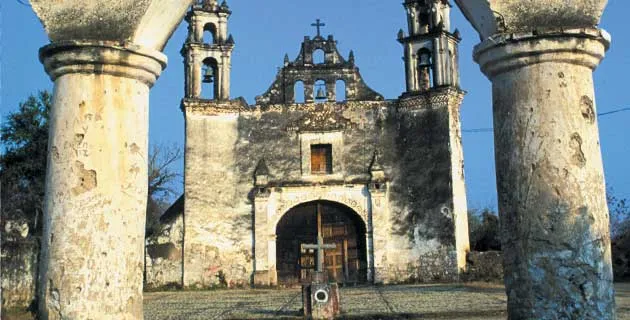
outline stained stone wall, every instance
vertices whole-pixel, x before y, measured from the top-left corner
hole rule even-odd
[[[181,287],[182,271],[182,262],[184,227],[183,220],[183,215],[178,215],[171,221],[165,221],[162,223],[163,227],[161,234],[153,239],[147,240],[146,248],[145,267],[145,289],[152,289],[177,287]]]
[[[440,105],[434,97],[402,101],[350,101],[346,103],[332,103],[248,106],[240,100],[224,103],[184,101],[186,128],[184,271],[184,286],[195,287],[262,285],[276,285],[275,264],[275,241],[276,223],[293,205],[318,199],[334,201],[350,207],[360,215],[368,227],[368,259],[370,279],[376,282],[391,283],[418,281],[456,280],[460,269],[464,268],[468,241],[459,123],[454,123],[452,113],[460,106],[461,92],[442,92]],[[333,173],[325,175],[310,175],[310,144],[331,143],[333,150]]]
[[[9,241],[3,241],[2,245],[1,256],[2,272],[1,276],[2,296],[2,310],[20,309],[24,309],[28,308],[35,298],[39,244],[35,238],[23,238],[21,239],[12,239]]]

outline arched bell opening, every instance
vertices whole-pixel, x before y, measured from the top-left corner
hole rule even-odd
[[[312,54],[313,60],[313,64],[324,64],[325,62],[325,52],[321,49],[315,49]]]
[[[295,82],[294,87],[294,103],[298,104],[302,104],[305,103],[305,89],[304,82],[300,80],[299,80]]]
[[[335,84],[336,88],[336,101],[339,102],[344,102],[347,100],[346,83],[343,79],[338,79]]]
[[[430,89],[433,85],[433,60],[431,51],[425,48],[421,48],[417,53],[417,57],[418,63],[417,67],[418,71],[418,86],[421,91],[425,91]]]
[[[210,57],[203,60],[203,63],[201,72],[202,80],[201,97],[204,99],[208,99],[213,100],[217,98],[218,94],[218,83],[217,79],[218,71],[218,65],[217,61],[213,58]]]
[[[314,93],[315,91],[315,102],[318,103],[323,103],[328,101],[328,94],[326,82],[323,80],[317,80],[314,85],[313,90]]]
[[[303,249],[303,245],[312,245],[318,243],[318,234],[321,234],[324,245],[335,245],[335,249],[324,249],[324,258],[322,262],[322,271],[326,272],[330,281],[346,284],[366,283],[368,266],[367,260],[366,225],[362,218],[352,209],[339,203],[327,201],[312,201],[293,207],[281,218],[276,227],[276,265],[278,286],[293,286],[308,280],[311,273],[317,269],[317,249]]]
[[[206,44],[216,44],[217,42],[217,30],[216,26],[212,23],[206,23],[208,24],[204,25],[203,31],[203,43]]]

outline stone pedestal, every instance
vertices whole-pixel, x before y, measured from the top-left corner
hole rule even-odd
[[[44,228],[43,232],[38,297],[40,319],[143,319],[142,271],[147,188],[148,111],[150,88],[166,65],[166,57],[160,52],[192,1],[124,0],[87,1],[81,0],[32,0],[31,4],[41,21],[52,43],[40,50],[40,58],[55,85],[50,120],[49,150],[46,185]]]
[[[328,283],[324,272],[314,272],[313,275],[312,282],[302,285],[302,296],[304,315],[307,319],[324,320],[333,319],[340,314],[340,303],[339,288],[336,283]]]

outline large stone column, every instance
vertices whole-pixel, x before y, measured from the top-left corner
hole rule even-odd
[[[599,140],[592,72],[603,58],[611,40],[605,32],[595,28],[607,1],[576,1],[550,0],[520,1],[506,0],[494,2],[462,0],[458,4],[481,35],[483,42],[476,47],[474,57],[493,84],[493,104],[498,198],[503,240],[505,279],[509,319],[615,319],[608,212],[606,201],[603,168]]]
[[[32,6],[42,21],[52,43],[40,49],[40,58],[55,85],[50,121],[50,131],[45,203],[45,213],[39,285],[39,311],[41,319],[142,319],[142,277],[144,232],[147,192],[148,104],[150,88],[166,65],[166,58],[160,51],[189,4],[189,0],[174,1],[144,0],[92,1],[75,0],[57,1],[32,0]]]

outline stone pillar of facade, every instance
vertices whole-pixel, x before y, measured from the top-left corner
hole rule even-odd
[[[559,0],[517,1],[461,1],[457,2],[484,41],[476,47],[474,57],[493,84],[493,97],[497,183],[503,242],[505,279],[509,319],[615,319],[608,212],[606,201],[603,168],[599,141],[592,73],[603,57],[611,38],[603,31],[595,28],[606,4],[604,0],[563,1]]]
[[[40,59],[55,85],[50,121],[49,151],[46,184],[44,229],[39,280],[39,319],[143,319],[142,279],[144,232],[147,192],[148,107],[149,89],[166,65],[166,57],[160,52],[191,1],[122,1],[54,1],[32,0],[32,6],[44,25],[52,43],[40,49]]]

